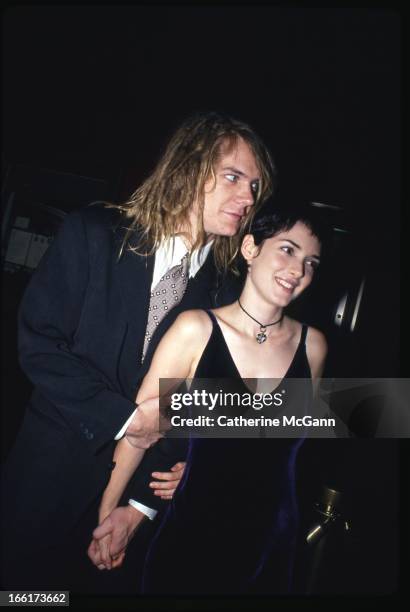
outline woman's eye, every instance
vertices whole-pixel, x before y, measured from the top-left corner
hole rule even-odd
[[[251,189],[254,194],[258,193],[259,189],[259,181],[255,181],[251,183]]]
[[[282,246],[281,249],[284,252],[290,255],[293,253],[293,248],[289,246]]]
[[[318,268],[319,264],[319,262],[315,260],[307,260],[306,263],[312,270],[316,270]]]
[[[237,181],[239,177],[236,175],[232,174],[229,174],[225,175],[225,178],[231,182],[233,182],[232,183]]]

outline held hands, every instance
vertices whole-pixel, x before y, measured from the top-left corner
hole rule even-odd
[[[100,570],[105,569],[112,569],[121,566],[125,557],[125,551],[136,530],[146,517],[144,514],[130,505],[115,508],[99,525],[93,532],[93,539],[89,547],[87,552],[90,559]]]
[[[147,517],[133,506],[129,505],[124,507],[117,507],[110,513],[100,508],[100,523],[93,533],[93,539],[89,546],[87,553],[92,563],[100,569],[114,569],[121,566],[125,557],[126,548],[140,525]],[[154,489],[153,494],[167,500],[171,499],[184,473],[186,462],[179,462],[173,466],[169,472],[153,472],[152,476],[156,479],[150,483],[150,487]]]
[[[160,408],[160,398],[156,397],[143,401],[138,405],[138,409],[133,419],[126,430],[126,437],[129,443],[138,448],[147,449],[157,442],[163,436],[163,432],[169,429],[169,421],[164,417]]]

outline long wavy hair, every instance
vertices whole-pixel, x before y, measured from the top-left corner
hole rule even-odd
[[[121,253],[125,247],[142,255],[152,255],[162,242],[180,233],[182,229],[189,227],[189,215],[195,202],[198,203],[200,212],[199,229],[192,250],[203,246],[207,239],[203,225],[204,190],[205,184],[211,177],[216,181],[214,168],[219,158],[222,145],[233,148],[240,137],[244,140],[253,152],[260,175],[258,191],[255,195],[255,202],[247,216],[243,218],[237,235],[232,237],[216,236],[213,247],[215,261],[218,271],[237,270],[234,261],[246,228],[261,205],[272,193],[276,171],[269,152],[257,134],[246,124],[220,113],[198,113],[190,117],[176,130],[154,170],[123,204],[112,204],[108,206],[120,209],[127,221],[125,237],[122,244]],[[137,245],[131,246],[129,241],[137,229],[140,233]]]

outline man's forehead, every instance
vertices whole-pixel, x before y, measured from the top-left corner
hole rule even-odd
[[[229,155],[237,153],[239,148],[246,148],[253,154],[251,148],[247,142],[239,136],[234,137],[225,137],[222,141],[220,145],[220,155]]]
[[[251,147],[246,141],[239,137],[235,140],[226,139],[222,142],[218,158],[218,162],[219,166],[234,166],[238,163],[254,164],[253,174],[259,175],[260,174],[258,161]]]

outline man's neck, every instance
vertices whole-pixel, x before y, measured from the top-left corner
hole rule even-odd
[[[179,231],[175,234],[180,237],[184,243],[188,251],[191,252],[192,246],[195,242],[197,237],[197,232],[192,230],[191,228],[187,229],[186,228]],[[206,240],[205,244],[208,244],[214,240],[215,236],[211,234],[206,234]]]

